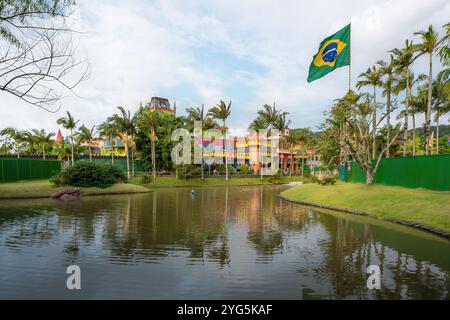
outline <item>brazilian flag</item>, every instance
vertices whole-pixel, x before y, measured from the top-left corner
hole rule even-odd
[[[324,76],[337,68],[350,65],[350,41],[351,25],[349,24],[334,34],[324,39],[321,43],[318,52],[314,57],[309,69],[309,73],[307,81],[311,82]]]

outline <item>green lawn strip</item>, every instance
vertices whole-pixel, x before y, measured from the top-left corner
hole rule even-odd
[[[237,186],[260,185],[265,185],[272,184],[266,176],[262,180],[258,177],[231,177],[227,182],[224,177],[207,177],[204,179],[198,178],[178,179],[172,176],[157,177],[156,181],[145,184],[142,184],[139,177],[132,178],[130,183],[147,187],[148,188],[175,187],[191,187],[214,186]],[[292,182],[297,182],[302,180],[301,177],[294,176],[290,178],[287,176],[280,179],[280,184],[286,184]]]
[[[75,189],[78,187],[67,186],[55,187],[47,180],[38,180],[34,181],[22,181],[11,183],[4,183],[0,184],[0,199],[14,199],[37,198],[46,198],[56,192],[67,189]],[[142,193],[151,191],[149,189],[138,185],[126,183],[119,183],[104,189],[95,187],[85,188],[81,188],[84,195],[117,194]]]
[[[450,232],[450,192],[446,191],[435,191],[423,189],[413,189],[400,187],[377,185],[367,186],[363,184],[349,183],[339,183],[333,186],[321,186],[317,184],[306,184],[302,186],[292,188],[283,192],[282,196],[290,200],[299,201],[303,201],[323,205],[360,211],[374,217],[380,218],[400,220],[442,230],[446,232]]]

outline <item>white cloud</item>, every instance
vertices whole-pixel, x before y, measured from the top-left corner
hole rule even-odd
[[[309,64],[321,40],[352,21],[352,61],[353,83],[359,73],[378,60],[387,58],[389,49],[403,46],[405,38],[412,38],[413,32],[425,28],[431,23],[437,28],[447,22],[450,15],[450,2],[443,0],[419,1],[396,0],[374,1],[282,1],[234,1],[228,0],[212,1],[151,1],[137,0],[124,2],[84,0],[80,2],[78,27],[87,32],[81,36],[79,54],[88,56],[92,66],[92,77],[79,86],[77,93],[83,98],[73,98],[63,101],[63,109],[57,114],[48,114],[0,92],[0,127],[15,126],[27,129],[40,126],[56,132],[55,120],[69,110],[86,125],[98,124],[115,111],[118,104],[136,110],[140,101],[147,101],[154,95],[176,98],[178,111],[192,105],[213,105],[221,99],[233,101],[232,115],[229,123],[234,132],[240,132],[246,128],[262,104],[276,101],[279,106],[290,112],[293,126],[308,126],[314,128],[321,122],[323,112],[347,90],[347,68],[341,68],[328,76],[309,84],[306,80]],[[414,67],[418,71],[424,71],[425,61],[420,58]]]

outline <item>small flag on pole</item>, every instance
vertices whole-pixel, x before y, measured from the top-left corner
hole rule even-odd
[[[320,78],[331,72],[337,68],[350,65],[350,45],[351,25],[349,24],[334,34],[326,38],[320,43],[319,50],[314,57],[309,69],[309,73],[307,81],[311,82]]]

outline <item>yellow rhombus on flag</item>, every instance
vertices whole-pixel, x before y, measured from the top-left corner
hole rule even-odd
[[[350,65],[350,43],[351,25],[349,24],[334,34],[324,39],[319,46],[319,50],[314,57],[309,69],[309,72],[307,81],[311,82],[320,78],[331,72],[337,68]]]

